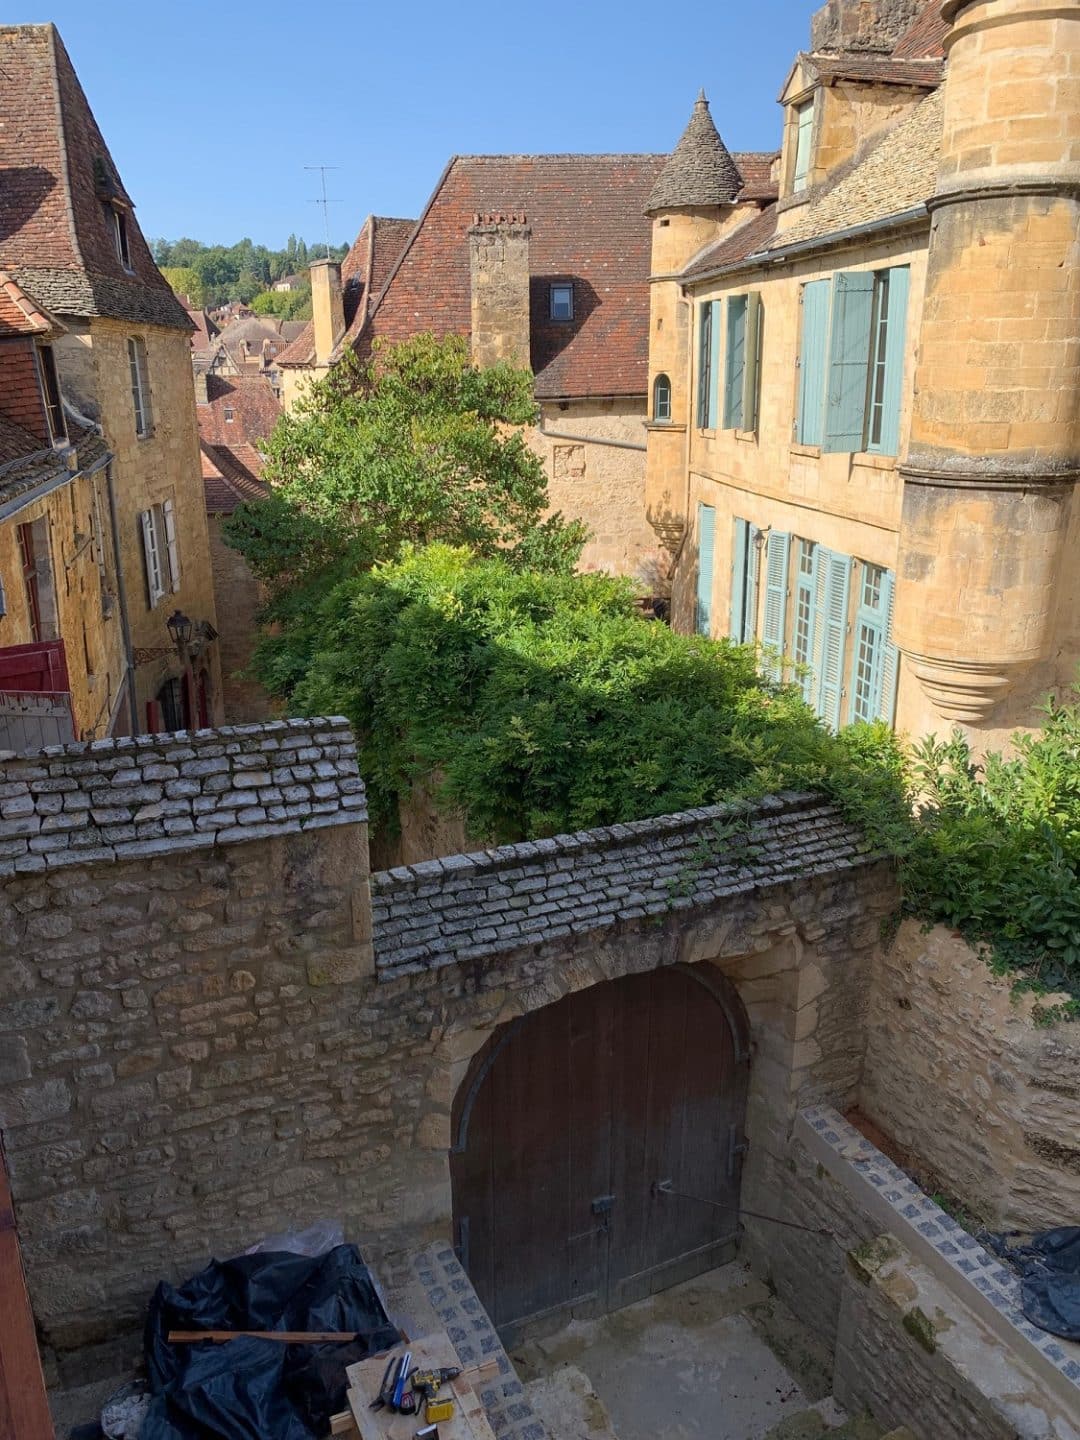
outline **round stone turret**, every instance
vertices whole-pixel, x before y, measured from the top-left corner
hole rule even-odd
[[[658,177],[648,200],[645,214],[652,215],[662,210],[717,206],[733,203],[742,187],[741,176],[713,121],[703,89],[694,106],[691,118],[675,149]]]

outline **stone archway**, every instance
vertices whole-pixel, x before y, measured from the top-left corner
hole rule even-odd
[[[503,1337],[536,1318],[600,1313],[620,1307],[733,1258],[737,1239],[740,1172],[749,1065],[748,1026],[735,991],[713,967],[678,965],[602,982],[498,1027],[475,1057],[454,1102],[451,1159],[455,1242],[472,1281]],[[677,1194],[657,1188],[665,1180]]]

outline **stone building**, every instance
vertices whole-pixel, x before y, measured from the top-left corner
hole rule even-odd
[[[17,750],[65,741],[129,733],[133,722],[129,668],[115,550],[116,520],[109,450],[96,427],[83,424],[65,409],[55,347],[63,325],[36,306],[9,275],[0,270],[0,719],[0,749]]]
[[[210,721],[222,714],[215,609],[198,449],[187,315],[158,271],[135,219],[134,211],[59,36],[52,25],[0,27],[0,121],[4,136],[4,169],[0,195],[0,264],[35,303],[63,324],[52,343],[66,412],[88,430],[99,427],[110,454],[117,523],[121,621],[127,628],[132,664],[133,723],[137,729],[174,728],[194,720]],[[193,627],[186,650],[176,645],[164,622],[179,610]]]
[[[346,344],[365,356],[377,340],[396,342],[421,331],[469,335],[477,364],[506,360],[532,368],[541,415],[529,441],[546,464],[551,509],[585,521],[594,536],[583,552],[582,566],[637,576],[652,588],[663,584],[664,559],[644,516],[649,227],[641,211],[666,157],[653,155],[454,156],[416,225],[406,233],[407,222],[368,219],[353,253],[373,256],[370,281],[362,281],[352,255],[346,262],[344,289],[333,265],[313,266],[313,322],[310,334],[279,358],[287,408],[301,375],[327,367]],[[768,193],[771,156],[738,155],[740,189]]]
[[[650,201],[653,241],[647,494],[650,519],[674,554],[674,618],[679,627],[762,642],[769,672],[796,676],[808,699],[831,724],[879,716],[914,734],[962,724],[988,745],[1035,721],[1040,699],[1072,681],[1080,653],[1080,588],[1076,564],[1080,517],[1073,495],[1080,450],[1077,78],[1080,8],[1039,9],[1023,0],[865,5],[833,0],[814,19],[812,51],[798,56],[780,95],[784,118],[779,200],[759,213],[740,201],[722,143],[701,104]]]

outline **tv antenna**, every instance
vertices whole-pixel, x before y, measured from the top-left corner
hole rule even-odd
[[[314,199],[310,202],[321,206],[323,210],[326,254],[326,258],[330,260],[330,238],[328,212],[328,206],[333,203],[342,203],[338,200],[327,196],[326,177],[327,170],[336,170],[341,167],[322,165],[306,165],[304,170],[320,172],[321,181],[321,198]]]

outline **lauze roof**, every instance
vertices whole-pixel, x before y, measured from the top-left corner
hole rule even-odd
[[[62,42],[53,25],[0,26],[0,164],[4,169],[0,193],[0,263],[39,303],[58,315],[103,315],[188,330],[191,322],[158,270],[130,209],[131,205]],[[115,199],[126,212],[131,271],[125,269],[117,252],[110,202]]]

